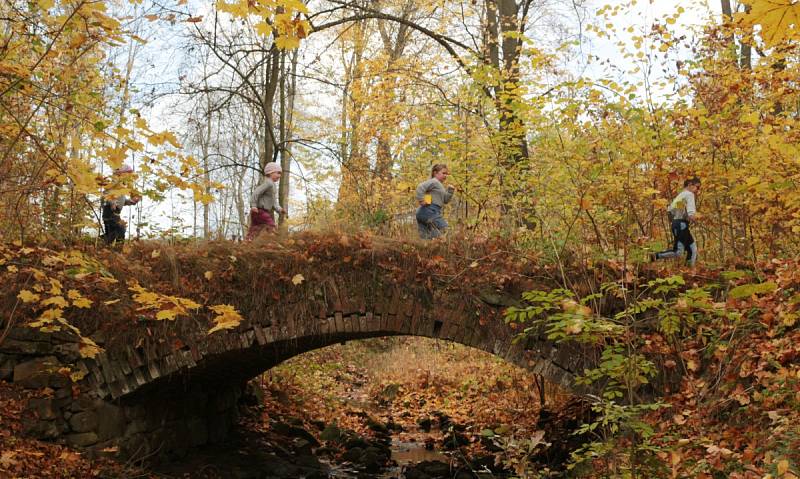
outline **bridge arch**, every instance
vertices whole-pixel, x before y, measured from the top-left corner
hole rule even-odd
[[[181,455],[184,448],[224,439],[236,422],[236,403],[246,381],[290,358],[308,351],[351,340],[403,335],[436,338],[483,350],[537,374],[569,390],[574,390],[575,371],[582,371],[587,356],[575,346],[556,345],[544,338],[530,337],[523,341],[514,341],[518,334],[502,318],[503,305],[490,303],[498,298],[467,297],[443,291],[432,291],[424,287],[360,281],[353,277],[335,277],[309,288],[305,300],[280,302],[251,300],[249,309],[242,308],[246,321],[236,328],[207,334],[207,327],[182,331],[180,345],[153,342],[137,348],[127,345],[110,348],[94,360],[86,360],[81,367],[87,371],[87,386],[101,402],[119,409],[120,420],[113,438],[107,432],[102,438],[116,441],[125,456],[145,456],[156,452]]]
[[[86,376],[79,382],[80,397],[59,399],[52,423],[69,424],[58,431],[71,444],[101,451],[111,448],[128,458],[180,455],[190,447],[222,440],[236,423],[237,400],[247,380],[300,353],[345,341],[386,336],[408,335],[442,339],[481,349],[539,375],[573,392],[575,375],[593,362],[594,351],[583,351],[579,345],[554,344],[543,335],[529,335],[517,341],[518,332],[503,321],[503,311],[533,285],[490,274],[464,279],[476,258],[493,258],[492,270],[509,271],[514,260],[490,252],[473,250],[445,261],[434,248],[403,245],[381,250],[353,241],[328,243],[327,247],[294,239],[296,248],[273,251],[246,245],[232,251],[229,246],[176,256],[164,249],[159,256],[140,251],[142,262],[150,261],[151,283],[173,284],[172,294],[202,299],[207,304],[232,304],[246,319],[237,327],[208,334],[212,317],[202,315],[166,322],[122,318],[131,328],[104,342],[105,351],[91,359],[80,359],[74,366]],[[202,291],[181,289],[181,276],[210,270],[223,271],[202,283]]]

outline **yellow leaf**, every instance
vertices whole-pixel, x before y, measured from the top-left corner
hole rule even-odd
[[[213,276],[213,272],[211,271],[207,271],[204,273],[204,277],[208,280],[211,280]]]
[[[92,303],[92,301],[86,298],[80,298],[73,301],[73,306],[86,309],[91,307]]]
[[[79,350],[81,357],[88,358],[95,358],[102,350],[94,341],[89,338],[83,337],[82,336],[80,345]]]
[[[61,295],[62,293],[62,285],[60,281],[56,279],[50,277],[49,281],[51,286],[50,293],[50,294],[55,295]]]
[[[61,296],[53,296],[41,302],[42,305],[45,306],[53,305],[62,308],[68,307],[67,301]]]
[[[9,265],[7,268],[8,272],[12,273],[16,273],[18,272],[18,268],[17,267],[13,265]]]
[[[796,32],[796,28],[800,25],[800,5],[793,0],[752,0],[747,2],[751,8],[748,12],[736,14],[735,19],[746,26],[761,25],[761,36],[768,48],[793,37]]]
[[[27,290],[21,290],[17,297],[25,303],[28,303],[40,300],[40,296]]]
[[[232,329],[239,325],[243,319],[237,310],[231,305],[224,304],[222,305],[215,305],[208,308],[218,315],[212,319],[217,324],[209,330],[208,334],[225,329]]]
[[[789,469],[789,462],[787,459],[783,459],[777,463],[777,470],[778,474],[782,475],[786,473]]]
[[[62,318],[63,309],[52,308],[45,311],[40,315],[39,320],[46,323],[51,322],[56,319]]]
[[[698,370],[699,366],[695,360],[690,359],[686,362],[686,366],[688,370],[693,371],[693,372]]]
[[[305,279],[302,274],[297,274],[293,276],[292,280],[291,280],[294,285],[298,285],[302,283],[304,280]]]
[[[159,320],[174,320],[179,312],[173,309],[169,309],[167,310],[163,310],[159,311],[156,315],[156,319]]]
[[[153,250],[151,253],[151,258],[158,258],[160,255],[160,250]]]
[[[287,35],[282,35],[275,39],[275,45],[278,49],[285,50],[290,50],[295,49],[299,47],[299,39],[295,37],[285,36]]]
[[[112,300],[104,301],[104,304],[107,305],[112,305],[120,301],[119,299],[116,299]]]

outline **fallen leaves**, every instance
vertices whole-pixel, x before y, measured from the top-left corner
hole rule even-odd
[[[41,442],[22,435],[22,421],[25,404],[31,399],[38,396],[35,392],[18,387],[0,380],[0,456],[0,478],[81,478],[104,477],[130,477],[132,473],[139,477],[147,477],[140,471],[135,472],[126,465],[107,459],[96,459],[90,460],[78,451],[49,442]]]
[[[243,319],[239,312],[232,306],[227,304],[223,304],[208,307],[217,315],[213,319],[215,326],[208,331],[208,335],[218,331],[226,329],[231,329],[237,327]]]

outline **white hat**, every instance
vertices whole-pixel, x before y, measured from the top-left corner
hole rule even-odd
[[[274,172],[282,172],[282,170],[281,166],[274,162],[268,162],[264,167],[264,174],[268,176],[269,175]]]

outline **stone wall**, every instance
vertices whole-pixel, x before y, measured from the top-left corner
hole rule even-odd
[[[47,334],[26,328],[13,329],[10,335],[0,346],[0,380],[10,381],[24,388],[35,390],[42,396],[30,399],[23,421],[24,433],[42,440],[49,440],[85,449],[90,453],[117,456],[133,460],[156,460],[181,457],[190,447],[223,441],[237,422],[238,401],[243,387],[237,384],[218,384],[210,391],[200,385],[182,390],[180,394],[145,396],[134,401],[103,399],[97,391],[83,389],[69,375],[75,370],[78,359],[76,337],[66,333]]]

